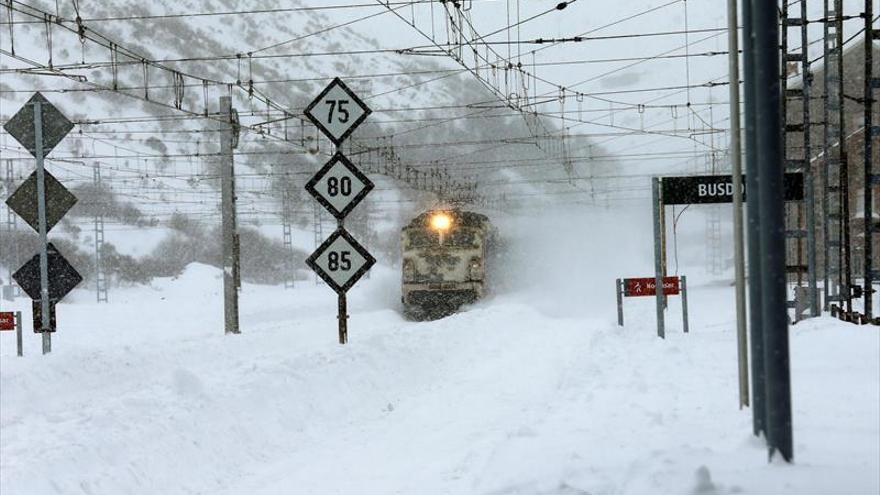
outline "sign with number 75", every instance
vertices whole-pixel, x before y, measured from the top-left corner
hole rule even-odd
[[[334,78],[332,82],[328,85],[316,99],[312,101],[305,111],[305,115],[315,125],[338,147],[366,118],[371,112],[367,105],[362,101],[338,78]]]

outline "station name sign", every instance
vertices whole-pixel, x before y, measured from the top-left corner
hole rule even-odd
[[[671,177],[664,177],[661,182],[662,188],[662,201],[663,205],[686,204],[702,204],[733,203],[734,186],[731,175],[705,175],[703,176]],[[800,201],[804,199],[804,184],[803,173],[786,173],[784,177],[784,201]],[[743,191],[743,200],[745,200],[745,191]],[[743,177],[743,189],[745,182],[745,177]]]
[[[656,295],[656,282],[655,278],[647,277],[641,278],[629,278],[623,279],[623,289],[625,297],[653,296]],[[680,279],[676,276],[668,276],[662,278],[663,290],[663,295],[678,295],[680,292]]]

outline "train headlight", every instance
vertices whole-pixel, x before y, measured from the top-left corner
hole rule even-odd
[[[430,220],[430,224],[431,228],[440,232],[444,232],[450,229],[452,223],[452,219],[450,215],[444,212],[438,212],[433,214]]]
[[[469,271],[469,278],[472,280],[481,280],[484,274],[482,269],[482,265],[481,261],[477,258],[471,258],[468,269]]]
[[[404,260],[402,269],[403,273],[403,277],[405,281],[412,281],[415,277],[415,266],[412,260]]]

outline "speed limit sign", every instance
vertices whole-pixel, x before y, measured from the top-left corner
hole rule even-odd
[[[337,147],[362,123],[371,112],[367,105],[361,101],[337,76],[305,110],[305,114]]]
[[[347,343],[347,311],[346,292],[375,264],[375,258],[344,229],[344,219],[373,188],[373,183],[344,156],[339,148],[341,144],[370,113],[369,109],[337,76],[305,110],[306,115],[337,147],[337,152],[311,179],[306,185],[306,190],[338,220],[339,228],[324,241],[306,261],[307,265],[338,294],[339,344]]]
[[[313,254],[306,260],[306,264],[311,268],[332,288],[339,294],[343,294],[357,282],[370,268],[375,262],[375,258],[362,246],[343,228],[339,228],[319,246]]]
[[[342,219],[373,189],[374,185],[367,176],[354,166],[341,152],[337,152],[310,180],[306,185],[306,189],[322,205],[338,219]]]

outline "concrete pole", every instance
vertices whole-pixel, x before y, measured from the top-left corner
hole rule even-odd
[[[737,0],[728,0],[729,79],[730,123],[731,127],[730,152],[732,166],[734,239],[735,293],[738,363],[739,401],[740,408],[749,405],[748,349],[746,321],[744,241],[743,236],[743,201],[741,192],[743,189],[741,155],[741,143],[739,77],[739,57]]]
[[[662,223],[663,207],[661,203],[660,179],[656,177],[652,179],[652,192],[654,231],[655,269],[655,287],[657,330],[658,337],[665,338],[664,304],[663,289],[663,270],[662,253],[663,249],[662,236]]]
[[[226,128],[224,132],[220,132],[221,146],[221,201],[222,223],[222,246],[225,334],[239,334],[238,294],[236,276],[236,224],[235,217],[236,213],[234,187],[233,128],[231,97],[220,97],[220,112],[223,116]]]

